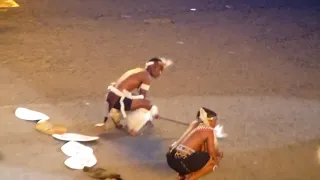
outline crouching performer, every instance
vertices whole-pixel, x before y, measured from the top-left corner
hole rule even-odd
[[[197,120],[192,122],[189,126],[185,133],[181,136],[179,140],[172,144],[166,156],[169,167],[174,170],[178,173],[178,179],[196,180],[201,177],[210,173],[215,170],[219,163],[219,158],[223,158],[223,153],[218,150],[217,145],[217,140],[214,134],[214,128],[216,125],[217,117],[216,113],[206,108],[200,108],[197,114]]]
[[[110,117],[118,130],[124,127],[120,122],[121,118],[126,118],[127,116],[126,111],[133,111],[138,110],[142,108],[146,110],[151,114],[152,118],[157,117],[158,113],[158,108],[154,105],[148,100],[146,98],[147,93],[150,87],[151,79],[159,77],[164,69],[172,64],[172,61],[162,58],[155,57],[146,62],[145,68],[138,68],[132,69],[123,74],[117,81],[111,84],[108,88],[108,92],[106,96],[106,109],[107,113],[104,119],[104,124]],[[132,128],[128,130],[131,135],[136,135],[137,128]],[[138,90],[139,95],[134,95],[131,93],[135,90]],[[135,122],[130,124],[136,124]],[[136,120],[139,121],[139,119]]]

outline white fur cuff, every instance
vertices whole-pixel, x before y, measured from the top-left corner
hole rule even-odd
[[[158,112],[158,107],[154,105],[153,105],[151,109],[150,108],[150,112],[152,116],[153,117],[157,115],[158,115],[159,111]]]

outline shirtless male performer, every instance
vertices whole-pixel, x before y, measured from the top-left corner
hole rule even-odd
[[[108,88],[108,92],[106,96],[106,109],[107,113],[104,119],[104,123],[108,120],[108,116],[111,118],[117,128],[120,129],[124,127],[120,123],[121,115],[126,119],[126,111],[133,111],[142,108],[149,110],[153,118],[158,116],[158,110],[157,106],[153,105],[150,101],[146,99],[147,91],[149,90],[152,77],[153,78],[158,78],[161,74],[164,69],[171,65],[172,65],[172,61],[164,58],[154,57],[146,62],[145,68],[137,68],[129,70],[120,77],[116,82],[112,83]],[[139,91],[139,95],[133,95],[132,91],[136,89]],[[131,135],[136,135],[135,132],[130,132]]]
[[[169,167],[179,173],[177,177],[181,180],[185,179],[190,180],[196,180],[201,177],[215,170],[215,169],[219,163],[219,158],[223,158],[223,153],[218,150],[217,146],[217,142],[216,138],[214,134],[214,128],[216,125],[217,118],[217,114],[211,110],[201,107],[197,114],[197,120],[192,122],[184,133],[179,140],[172,144],[166,156]]]

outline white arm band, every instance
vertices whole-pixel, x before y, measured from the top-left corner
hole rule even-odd
[[[140,88],[144,90],[148,91],[150,87],[150,85],[145,84],[141,84]]]

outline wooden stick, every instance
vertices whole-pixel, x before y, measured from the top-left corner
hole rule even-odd
[[[178,124],[185,125],[185,126],[189,126],[189,124],[187,123],[182,122],[168,118],[160,116],[159,115],[159,119],[165,120],[171,122]]]

